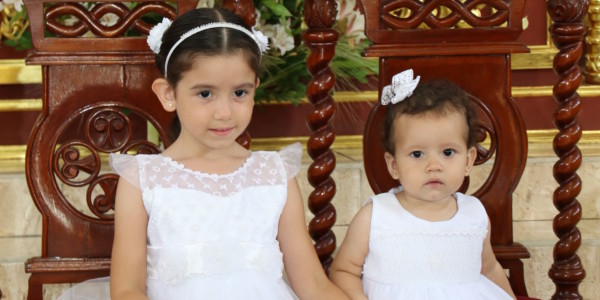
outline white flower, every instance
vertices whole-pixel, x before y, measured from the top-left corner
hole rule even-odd
[[[420,75],[413,79],[413,69],[409,69],[404,71],[393,76],[392,80],[392,84],[385,86],[382,91],[381,100],[381,105],[386,105],[390,103],[395,104],[402,101],[408,97],[411,96],[418,83],[420,79]]]
[[[4,8],[3,7],[3,4],[8,6],[9,5],[13,5],[16,11],[20,12],[22,10],[23,2],[22,0],[4,0],[0,1],[0,9]]]
[[[355,41],[359,41],[365,38],[364,31],[364,17],[359,10],[355,9],[356,5],[356,0],[337,0],[339,9],[338,12],[337,20],[341,20],[346,19],[346,26],[345,30],[343,34],[350,37],[354,37]]]
[[[104,14],[99,20],[102,25],[109,27],[114,25],[118,22],[119,18],[116,14],[110,13],[106,13],[108,14]]]
[[[349,15],[353,13],[355,11],[356,1],[357,0],[337,0],[338,8],[339,6],[337,18],[339,20],[345,18]]]
[[[287,33],[284,26],[280,24],[272,25],[268,24],[263,26],[265,35],[271,39],[271,44],[273,48],[277,48],[280,52],[280,55],[284,55],[288,51],[294,49],[294,39],[292,35]]]
[[[156,25],[151,29],[147,38],[147,43],[152,51],[156,54],[160,53],[160,49],[162,42],[162,38],[164,33],[171,25],[172,21],[166,18],[163,18],[162,22]]]

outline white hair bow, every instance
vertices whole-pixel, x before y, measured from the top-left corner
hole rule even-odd
[[[393,76],[392,80],[392,84],[384,87],[382,92],[381,99],[381,104],[386,105],[390,103],[395,104],[402,101],[408,97],[411,96],[416,87],[420,79],[420,75],[413,79],[413,69],[409,69],[404,71]]]

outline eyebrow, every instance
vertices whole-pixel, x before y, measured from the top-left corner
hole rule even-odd
[[[213,85],[203,84],[198,84],[196,85],[195,85],[190,88],[191,90],[206,89],[214,89],[217,87]],[[247,82],[239,85],[234,88],[235,89],[243,89],[241,88],[249,89],[254,88],[254,83]]]

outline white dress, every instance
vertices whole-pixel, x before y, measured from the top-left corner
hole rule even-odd
[[[484,207],[477,198],[456,192],[458,209],[456,214],[448,221],[432,222],[417,218],[402,207],[395,195],[399,188],[374,196],[369,200],[373,202],[368,254],[363,267],[363,289],[370,300],[391,299],[512,299],[505,291],[481,274],[481,259],[483,243],[487,233],[488,218]]]
[[[110,164],[119,175],[140,188],[144,205],[149,217],[147,232],[148,239],[146,292],[150,299],[297,299],[282,278],[283,262],[277,236],[279,219],[286,201],[288,179],[294,178],[300,169],[302,150],[301,144],[293,144],[278,152],[264,151],[252,152],[244,164],[232,173],[223,175],[207,174],[191,170],[163,155],[131,155],[114,154],[110,155]],[[63,299],[87,299],[85,294],[99,294],[91,298],[98,299],[98,295],[108,293],[107,279],[101,279],[77,285],[63,295]]]

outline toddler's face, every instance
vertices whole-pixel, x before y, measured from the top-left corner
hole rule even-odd
[[[474,162],[476,152],[474,148],[467,149],[467,126],[464,114],[457,112],[449,112],[444,115],[433,113],[428,113],[416,115],[400,115],[394,122],[393,138],[395,146],[395,154],[386,153],[385,157],[390,174],[402,184],[406,196],[416,200],[429,201],[435,201],[446,200],[460,188],[465,176],[469,174]]]

